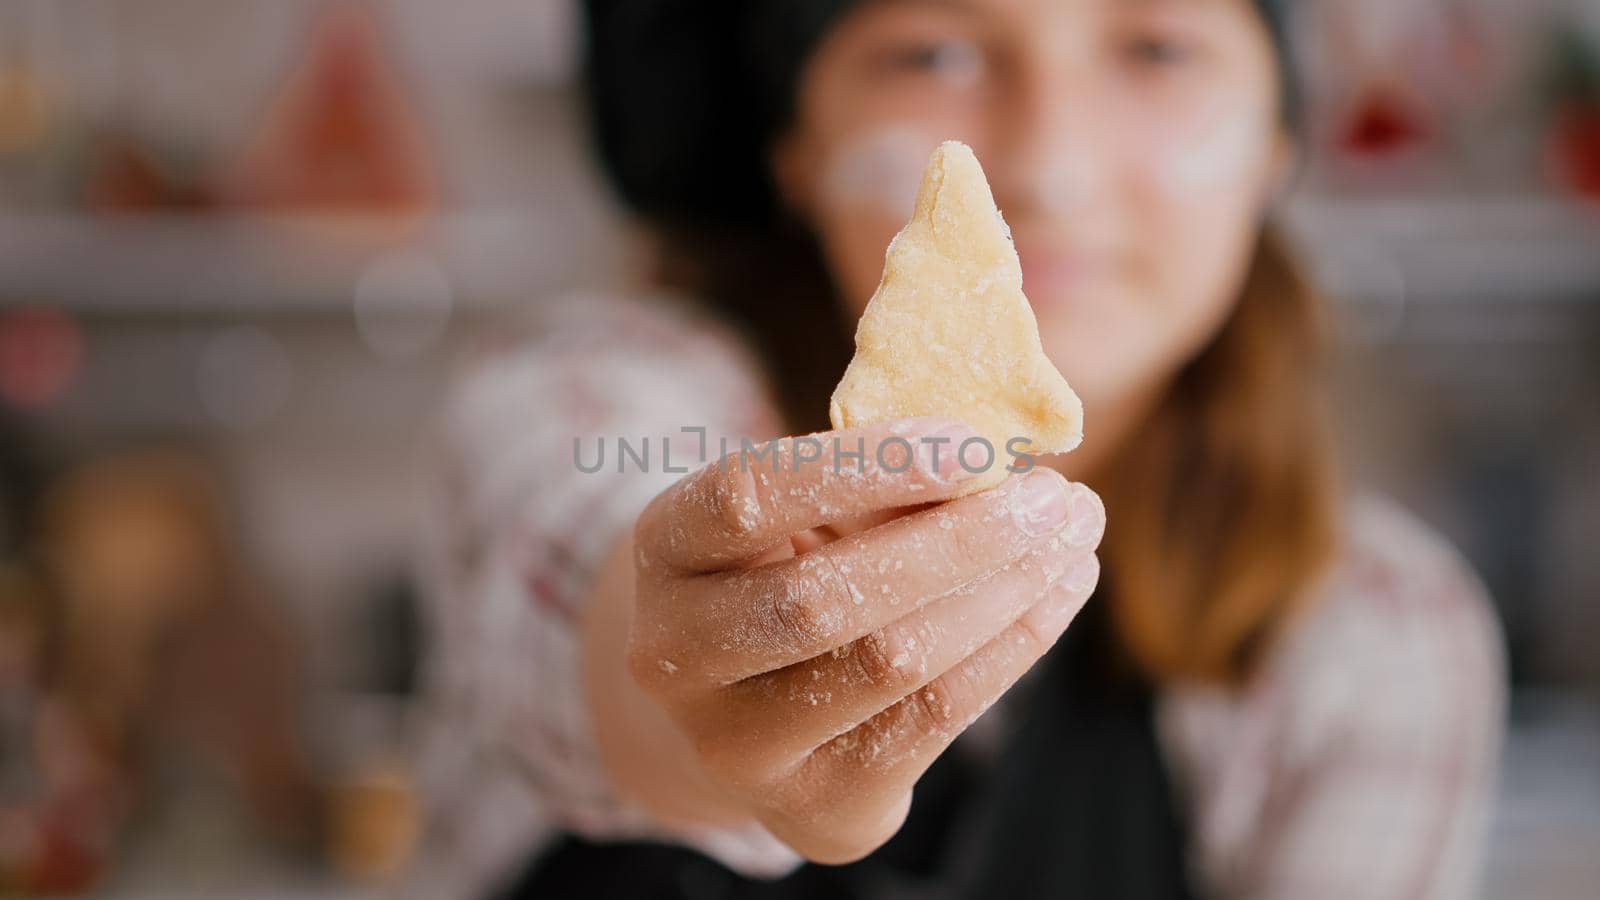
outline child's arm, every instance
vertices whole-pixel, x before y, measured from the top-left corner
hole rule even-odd
[[[424,865],[446,883],[435,896],[462,895],[525,862],[549,837],[562,830],[600,836],[649,835],[689,843],[744,872],[771,872],[794,865],[795,855],[769,837],[719,829],[693,834],[668,834],[650,813],[617,795],[599,758],[582,686],[582,629],[594,584],[609,570],[605,556],[652,496],[681,476],[661,468],[660,437],[672,436],[672,466],[696,465],[697,438],[678,429],[704,426],[715,449],[718,433],[764,435],[776,429],[751,365],[727,339],[656,309],[605,310],[589,307],[533,334],[506,341],[506,348],[479,362],[448,399],[441,436],[429,550],[429,700],[424,776],[436,828],[426,843]],[[652,439],[649,472],[630,463],[617,473],[617,437]],[[574,438],[583,439],[583,463],[590,468],[596,439],[608,443],[605,469],[587,474],[574,464]]]

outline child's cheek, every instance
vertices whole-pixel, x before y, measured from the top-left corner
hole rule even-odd
[[[824,157],[814,202],[812,223],[828,257],[829,266],[851,313],[860,314],[878,283],[889,242],[911,215],[924,166],[943,138],[903,123],[890,123],[843,139]]]
[[[912,211],[923,168],[934,149],[943,138],[926,133],[915,126],[901,123],[890,123],[844,140],[826,159],[820,183],[820,200],[829,212],[864,213],[903,223]]]
[[[1129,125],[1126,145],[1139,160],[1153,187],[1176,199],[1213,195],[1255,188],[1269,166],[1274,134],[1271,118],[1246,103],[1232,102],[1220,97],[1173,115],[1142,117]]]

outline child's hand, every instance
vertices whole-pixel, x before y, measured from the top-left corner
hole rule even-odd
[[[913,785],[935,758],[1053,644],[1086,600],[1099,575],[1094,550],[1104,530],[1104,510],[1096,494],[1044,467],[1010,477],[997,488],[935,505],[796,555],[791,536],[829,524],[959,495],[965,470],[954,462],[954,447],[971,432],[945,430],[936,468],[916,433],[900,431],[922,453],[899,474],[887,470],[906,460],[902,444],[887,445],[884,468],[874,464],[874,447],[893,432],[881,426],[819,435],[829,449],[820,460],[795,465],[791,440],[781,440],[778,463],[735,456],[688,476],[651,502],[634,530],[638,582],[627,659],[632,676],[688,737],[701,766],[716,785],[797,851],[818,862],[843,862],[861,857],[888,839],[903,823]],[[866,440],[868,469],[859,476],[852,458],[836,469],[831,448],[835,435],[847,450]]]

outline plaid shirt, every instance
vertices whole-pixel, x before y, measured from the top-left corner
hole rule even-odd
[[[471,897],[487,889],[562,830],[600,837],[646,837],[693,846],[746,874],[781,875],[801,860],[761,828],[671,832],[611,790],[596,753],[580,679],[580,622],[588,589],[603,558],[650,498],[682,475],[660,470],[659,449],[649,472],[617,473],[614,455],[600,473],[583,474],[574,463],[574,437],[583,436],[582,459],[593,460],[595,436],[660,439],[703,424],[713,459],[721,436],[776,437],[781,428],[747,349],[724,330],[667,297],[645,304],[582,295],[551,306],[527,329],[509,329],[454,396],[442,428],[440,513],[429,545],[436,644],[423,776],[432,801],[431,833],[412,889],[427,897]],[[1360,495],[1346,501],[1341,555],[1250,685],[1234,693],[1203,685],[1168,685],[1158,697],[1158,731],[1190,823],[1195,881],[1206,895],[1228,898],[1415,900],[1473,895],[1502,731],[1504,680],[1499,633],[1482,585],[1456,552],[1417,520],[1380,496]],[[985,754],[986,721],[1005,716],[1004,699],[956,745]],[[673,466],[699,442],[687,434],[673,443]]]

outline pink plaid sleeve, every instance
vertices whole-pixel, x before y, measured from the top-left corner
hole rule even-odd
[[[1455,551],[1389,502],[1367,497],[1353,506],[1346,552],[1303,619],[1293,627],[1265,673],[1238,704],[1215,697],[1188,697],[1169,710],[1177,744],[1187,746],[1198,827],[1196,839],[1202,878],[1221,897],[1257,898],[1411,900],[1474,896],[1502,729],[1506,687],[1499,632],[1483,586]]]
[[[482,882],[529,857],[542,842],[561,830],[602,837],[650,837],[693,845],[735,868],[754,873],[785,871],[798,861],[792,852],[761,829],[666,833],[647,813],[612,792],[597,754],[580,680],[580,631],[587,595],[602,561],[651,498],[683,475],[663,467],[661,439],[670,438],[672,467],[698,468],[699,436],[680,429],[705,428],[713,459],[721,436],[762,438],[777,429],[752,362],[732,338],[672,307],[575,298],[545,317],[531,334],[503,337],[502,348],[481,361],[449,402],[444,429],[442,509],[433,541],[434,705],[425,779],[435,803],[433,870],[455,866],[454,884]],[[648,472],[632,460],[618,473],[617,437],[651,446]],[[608,443],[605,468],[585,473],[595,460],[598,440]]]

